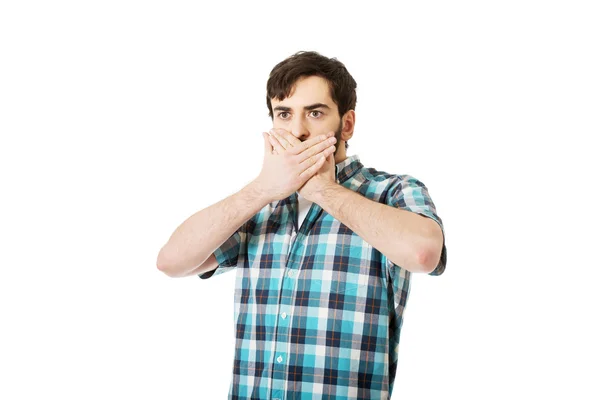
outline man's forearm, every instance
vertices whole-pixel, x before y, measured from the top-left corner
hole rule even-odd
[[[206,261],[215,250],[227,240],[230,236],[269,202],[256,185],[252,182],[236,193],[194,214],[184,221],[173,233],[158,255],[157,262],[158,268],[170,276],[185,275]]]
[[[441,253],[442,235],[435,222],[418,214],[408,211],[399,209],[373,201],[338,184],[332,184],[318,194],[315,200],[324,210],[344,224],[393,262],[412,272],[430,272],[435,266]]]

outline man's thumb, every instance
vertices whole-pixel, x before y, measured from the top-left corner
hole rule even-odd
[[[268,133],[264,132],[262,132],[262,134],[264,142],[264,146],[265,154],[271,154],[273,149],[271,144],[268,138]]]

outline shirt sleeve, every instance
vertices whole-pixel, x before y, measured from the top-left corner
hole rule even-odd
[[[233,270],[240,263],[244,263],[247,256],[247,244],[248,226],[252,218],[247,222],[245,223],[235,232],[218,248],[214,252],[218,265],[216,269],[198,275],[200,279],[206,279]]]
[[[434,204],[425,185],[417,179],[409,175],[400,175],[393,179],[391,185],[388,189],[388,195],[386,201],[387,205],[416,213],[432,219],[440,226],[443,234],[443,246],[439,262],[435,269],[429,275],[435,276],[440,275],[444,272],[446,267],[447,253],[445,242],[445,233],[443,223],[441,219],[438,215]],[[389,259],[388,263],[394,265]]]

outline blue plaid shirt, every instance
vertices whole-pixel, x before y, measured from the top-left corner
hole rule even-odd
[[[229,392],[229,399],[388,399],[392,392],[398,359],[398,349],[404,309],[409,294],[411,273],[395,264],[314,202],[301,226],[297,226],[298,201],[296,192],[289,197],[267,205],[243,225],[214,253],[219,264],[216,270],[199,275],[203,279],[237,268],[235,291],[235,332],[236,342],[233,376]],[[442,222],[424,184],[409,175],[395,175],[364,167],[355,154],[336,165],[337,183],[374,201],[420,214],[436,221],[444,231]],[[446,261],[445,241],[438,267],[429,275],[439,275],[444,272]]]

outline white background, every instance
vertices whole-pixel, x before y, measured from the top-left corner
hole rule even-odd
[[[176,227],[188,216],[239,190],[257,175],[262,164],[262,132],[270,127],[265,100],[265,84],[272,66],[298,50],[314,50],[343,61],[358,83],[357,124],[348,154],[358,154],[365,165],[392,173],[413,175],[426,184],[446,228],[449,266],[440,278],[415,274],[401,338],[400,359],[393,399],[568,399],[599,399],[599,293],[597,154],[600,116],[599,14],[592,1],[505,1],[477,1],[380,3],[374,2],[196,2],[156,1],[48,2],[4,1],[0,7],[0,156],[1,170],[0,399],[226,399],[232,368],[234,344],[233,307],[234,272],[204,282],[196,277],[170,279],[156,269],[156,255]]]

